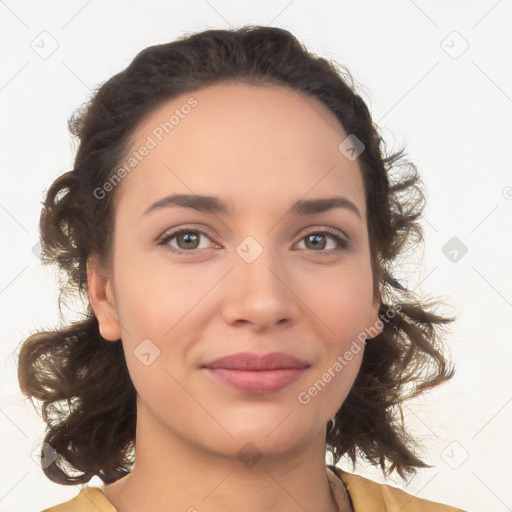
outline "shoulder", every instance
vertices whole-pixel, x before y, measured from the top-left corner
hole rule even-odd
[[[455,507],[434,502],[416,497],[398,488],[388,485],[378,483],[364,477],[346,472],[335,466],[328,465],[331,470],[344,484],[348,492],[354,508],[354,512],[365,512],[369,510],[387,512],[468,512]]]
[[[40,512],[97,512],[101,509],[101,512],[118,512],[107,499],[99,487],[85,487],[80,490],[79,494],[70,500],[46,509]]]

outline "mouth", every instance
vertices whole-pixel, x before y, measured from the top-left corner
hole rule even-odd
[[[289,386],[299,379],[307,370],[306,366],[305,368],[283,368],[271,370],[242,370],[222,368],[205,368],[209,375],[218,382],[231,388],[241,392],[256,394],[267,394],[276,392],[284,388]]]
[[[309,368],[310,364],[303,360],[289,354],[276,352],[264,355],[245,352],[222,357],[202,367],[209,375],[215,381],[238,391],[247,393],[260,394],[274,393],[296,382]]]

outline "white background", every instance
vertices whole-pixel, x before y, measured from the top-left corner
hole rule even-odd
[[[421,471],[407,486],[396,479],[389,482],[419,496],[475,511],[498,512],[512,510],[511,431],[512,405],[512,263],[512,175],[510,166],[512,95],[511,48],[512,4],[511,0],[463,1],[264,1],[115,2],[106,0],[27,2],[8,0],[0,2],[2,61],[0,68],[1,172],[0,203],[1,246],[0,303],[2,392],[0,402],[1,453],[0,476],[0,511],[34,512],[74,497],[79,488],[60,486],[48,480],[31,456],[43,440],[44,424],[18,390],[16,374],[16,354],[20,343],[34,331],[59,325],[56,274],[49,268],[42,268],[32,249],[38,240],[38,223],[43,194],[58,175],[72,168],[75,146],[66,128],[71,112],[85,101],[95,87],[126,67],[138,52],[149,45],[171,41],[182,34],[210,28],[236,28],[246,24],[274,25],[290,30],[314,52],[346,65],[363,88],[361,92],[390,147],[407,146],[407,153],[420,170],[428,192],[425,222],[426,245],[411,263],[408,285],[422,293],[446,299],[459,316],[447,339],[458,372],[451,382],[406,407],[407,422],[425,445],[425,460],[435,467]],[[455,236],[469,249],[456,263],[449,260],[441,250]],[[358,465],[356,472],[384,483],[379,470]],[[51,56],[37,54],[53,47],[59,45]],[[345,462],[341,466],[351,472],[351,466]]]

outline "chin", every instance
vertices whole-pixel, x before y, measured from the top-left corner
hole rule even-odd
[[[216,444],[207,448],[216,456],[231,458],[236,458],[240,461],[242,465],[249,468],[255,465],[258,461],[264,457],[268,460],[273,457],[282,457],[289,453],[293,453],[299,448],[299,444],[292,442],[295,441],[288,436],[286,441],[278,438],[271,440],[263,435],[245,434],[241,433],[230,438],[229,442]]]
[[[286,414],[282,414],[277,418],[273,416],[267,417],[262,415],[253,421],[248,421],[248,416],[242,421],[225,425],[225,427],[233,437],[229,437],[224,443],[225,447],[237,451],[249,444],[254,445],[261,452],[277,454],[296,450],[299,445],[305,444],[309,441],[305,439],[307,432],[302,430],[303,425],[300,426],[292,420],[293,413],[286,418]],[[220,442],[218,446],[223,445]]]

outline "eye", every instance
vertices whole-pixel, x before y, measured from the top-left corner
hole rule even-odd
[[[312,251],[327,255],[335,254],[350,248],[350,244],[349,240],[341,236],[336,232],[328,229],[317,231],[311,231],[300,240],[305,240],[306,247],[309,248],[313,247]],[[325,249],[326,243],[321,240],[323,239],[327,239],[330,238],[335,241],[334,248],[327,250],[320,250]]]
[[[200,242],[201,236],[211,239],[205,232],[196,229],[182,228],[182,229],[174,231],[166,235],[159,241],[158,245],[164,246],[167,249],[174,253],[191,255],[199,252],[203,249],[197,247]],[[168,243],[175,239],[178,245],[177,249]]]
[[[210,236],[203,231],[190,228],[182,228],[164,235],[157,244],[176,254],[189,255],[193,255],[205,250],[205,247],[200,248],[201,237],[211,240]],[[301,238],[301,242],[305,239],[306,248],[314,252],[327,255],[339,253],[350,248],[350,244],[349,240],[341,236],[336,232],[329,229],[322,229],[324,230],[312,231]],[[329,239],[334,240],[334,248],[325,250],[327,244],[321,239]],[[176,246],[171,243],[175,241]]]

